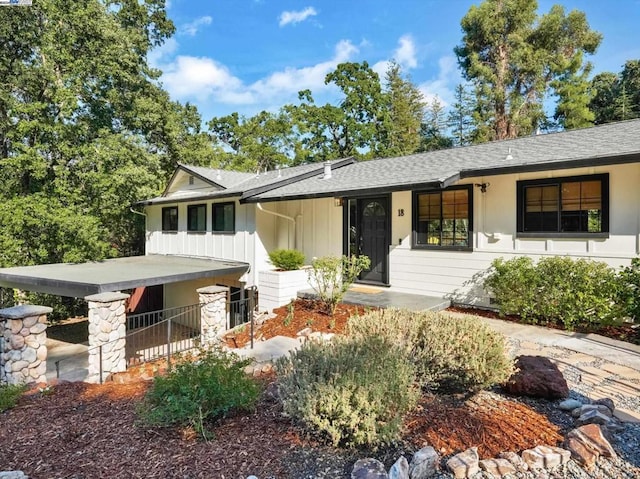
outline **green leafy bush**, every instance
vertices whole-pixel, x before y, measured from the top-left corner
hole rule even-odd
[[[354,255],[341,257],[331,256],[327,256],[313,259],[309,273],[310,284],[319,296],[321,302],[325,305],[327,312],[333,315],[337,304],[341,302],[351,284],[355,281],[362,271],[370,267],[371,261],[366,255],[359,256]]]
[[[624,315],[634,319],[636,321],[640,321],[640,258],[633,258],[630,266],[622,269],[618,275],[619,287],[619,302],[623,310]]]
[[[27,388],[23,385],[18,385],[0,384],[0,413],[4,411],[12,408],[16,405],[18,400],[23,393]]]
[[[369,336],[356,338],[336,338],[330,343],[307,342],[289,357],[280,359],[277,364],[278,379],[285,412],[319,434],[330,439],[333,445],[343,445],[351,447],[366,445],[375,447],[398,438],[402,427],[402,417],[416,405],[419,393],[415,383],[415,368],[402,352],[383,338]]]
[[[360,317],[354,317],[349,320],[349,332],[353,337],[375,336],[384,338],[413,360],[416,370],[419,383],[426,389],[443,392],[471,392],[487,388],[505,382],[513,371],[513,361],[507,356],[505,336],[494,331],[478,318],[469,316],[453,316],[430,312],[414,312],[405,310],[385,309],[370,312]]]
[[[287,271],[300,269],[303,265],[306,258],[303,253],[294,249],[278,249],[269,253],[269,261],[278,269]]]
[[[517,314],[525,320],[536,322],[562,323],[568,330],[577,326],[611,321],[620,315],[620,309],[616,302],[618,295],[618,283],[615,271],[604,263],[582,259],[574,260],[568,257],[550,257],[544,258],[534,265],[530,258],[520,257],[506,261],[500,258],[492,262],[492,269],[484,284],[485,288],[495,296],[502,314]]]
[[[232,411],[253,409],[260,393],[260,388],[254,380],[245,374],[244,369],[252,360],[240,360],[234,355],[217,350],[209,351],[202,350],[196,358],[189,357],[182,360],[165,376],[158,376],[138,409],[139,414],[145,423],[156,426],[191,426],[204,437],[209,437],[204,423],[223,417]]]

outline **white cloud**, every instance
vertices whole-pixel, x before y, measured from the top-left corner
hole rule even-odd
[[[437,78],[422,83],[418,86],[424,97],[427,102],[431,102],[436,98],[445,106],[449,105],[453,102],[455,86],[462,81],[460,74],[456,67],[457,65],[455,57],[451,56],[440,57],[438,63],[439,69]]]
[[[212,24],[212,16],[204,16],[200,17],[189,23],[182,25],[180,29],[180,33],[185,34],[190,36],[194,36],[199,32],[200,27]]]
[[[254,100],[249,92],[242,92],[242,81],[231,74],[228,68],[212,59],[204,57],[178,56],[171,64],[164,67],[164,73],[161,79],[164,85],[173,97],[180,99],[194,97],[201,101],[213,96],[218,100],[233,104],[250,103]]]
[[[334,56],[330,60],[307,67],[297,68],[289,67],[284,70],[272,74],[266,78],[258,81],[251,85],[251,89],[261,96],[285,96],[306,89],[310,89],[314,93],[331,87],[324,83],[326,75],[331,71],[340,63],[350,60],[354,54],[358,53],[358,48],[347,40],[342,40],[336,45]]]
[[[394,60],[406,70],[418,67],[416,55],[416,48],[413,39],[408,35],[404,35],[399,40],[399,45],[394,54]]]
[[[280,14],[279,19],[279,26],[282,27],[288,24],[296,24],[301,22],[305,20],[309,17],[317,15],[317,11],[312,7],[307,7],[300,11],[284,11]]]
[[[178,100],[195,99],[202,103],[211,100],[221,103],[235,105],[262,105],[268,102],[272,104],[282,104],[293,101],[297,98],[297,92],[306,89],[312,90],[314,94],[334,87],[324,84],[325,76],[340,63],[348,61],[358,52],[358,48],[346,39],[336,44],[333,57],[329,60],[301,68],[289,67],[249,84],[245,84],[241,79],[233,75],[229,68],[211,58],[205,57],[177,56],[173,61],[157,66],[164,71],[161,81],[172,97]]]

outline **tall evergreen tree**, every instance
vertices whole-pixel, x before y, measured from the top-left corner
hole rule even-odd
[[[595,52],[601,40],[601,35],[591,30],[584,14],[578,11],[572,11],[566,14],[562,6],[554,5],[548,14],[538,16],[536,12],[538,7],[537,2],[532,0],[485,0],[477,6],[473,5],[461,22],[464,34],[461,44],[454,49],[464,78],[473,83],[478,104],[477,115],[479,121],[477,139],[484,140],[512,138],[532,133],[544,121],[543,100],[549,93],[551,82],[563,75],[574,75],[584,70],[583,54]],[[561,97],[564,92],[557,92]]]
[[[421,141],[419,151],[430,151],[447,148],[453,146],[453,140],[446,135],[447,123],[447,118],[444,106],[436,96],[426,107],[424,121],[421,127]]]
[[[475,127],[475,123],[473,115],[475,108],[474,98],[468,91],[466,85],[460,84],[456,86],[454,94],[454,103],[452,104],[447,117],[447,124],[451,131],[453,145],[458,146],[465,146],[472,143]]]
[[[416,152],[419,148],[421,140],[421,126],[425,112],[425,103],[423,93],[407,78],[403,77],[400,66],[393,61],[387,70],[385,80],[385,93],[386,97],[385,106],[384,135],[379,139],[378,156],[397,156],[410,154]]]

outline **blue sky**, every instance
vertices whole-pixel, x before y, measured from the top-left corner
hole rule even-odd
[[[450,104],[453,90],[461,80],[453,49],[461,40],[460,20],[476,1],[467,0],[191,0],[168,0],[168,13],[178,29],[176,33],[164,46],[150,53],[149,62],[163,71],[161,82],[175,100],[196,104],[204,121],[236,111],[249,116],[265,109],[275,111],[284,104],[296,102],[298,90],[311,89],[318,103],[336,102],[338,95],[334,87],[324,85],[324,76],[339,63],[347,61],[368,61],[380,75],[384,73],[388,60],[395,59],[429,100],[436,96],[445,104]],[[640,59],[640,0],[573,0],[555,1],[539,0],[539,13],[547,13],[553,4],[561,3],[567,11],[577,9],[585,12],[591,27],[605,36],[596,55],[590,57],[596,73],[603,71],[619,72],[627,59]]]

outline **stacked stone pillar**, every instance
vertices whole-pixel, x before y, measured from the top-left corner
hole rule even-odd
[[[84,298],[88,303],[89,333],[89,349],[88,372],[90,380],[105,380],[110,373],[126,371],[126,356],[125,352],[126,338],[126,319],[125,302],[130,295],[118,292],[109,292],[88,296]]]
[[[229,288],[224,286],[210,286],[197,289],[199,296],[199,302],[201,305],[201,336],[203,345],[211,345],[217,342],[226,329],[227,321],[227,301],[229,294]]]
[[[0,310],[0,382],[12,384],[45,383],[47,366],[46,360],[47,356],[46,338],[47,314],[51,313],[52,309],[48,307],[32,305],[23,305]]]

